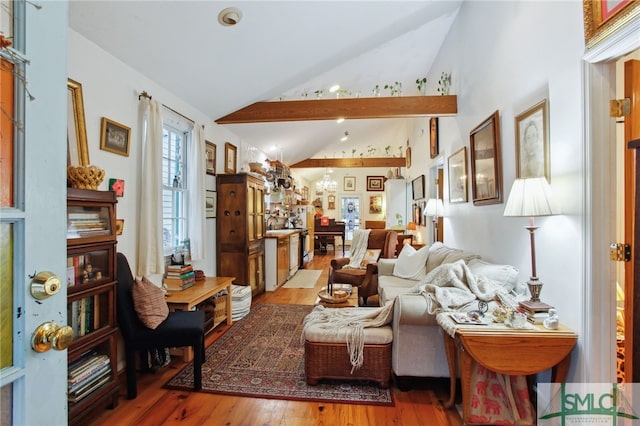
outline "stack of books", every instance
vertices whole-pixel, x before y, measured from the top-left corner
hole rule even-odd
[[[552,309],[554,307],[541,302],[533,302],[527,301],[525,302],[520,302],[518,309],[527,316],[527,320],[531,323],[536,324],[542,324],[545,319],[549,317],[549,309]]]
[[[194,271],[192,265],[171,265],[167,266],[167,272],[163,282],[168,291],[179,291],[184,290],[194,285],[196,281]]]
[[[111,380],[111,363],[109,355],[92,353],[81,358],[69,366],[68,373],[68,399],[70,403],[76,403],[84,398],[103,385]]]

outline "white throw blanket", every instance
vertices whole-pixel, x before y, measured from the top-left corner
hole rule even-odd
[[[486,277],[473,274],[462,259],[453,263],[440,265],[427,274],[419,284],[415,287],[414,291],[426,297],[428,313],[432,314],[459,309],[476,300],[490,301],[497,297],[507,306],[517,305],[517,301],[509,295],[507,290]]]
[[[366,253],[367,249],[370,230],[368,229],[356,229],[354,232],[350,249],[350,263],[342,268],[347,268],[358,269],[362,268],[362,262]]]
[[[326,331],[326,335],[331,336],[337,336],[341,330],[346,332],[346,340],[347,350],[350,355],[350,360],[352,367],[351,373],[362,366],[363,362],[364,340],[364,328],[373,328],[382,326],[391,323],[393,315],[393,303],[389,303],[383,307],[377,308],[344,308],[340,309],[330,308],[326,308],[322,305],[318,305],[304,318],[301,340],[304,341],[307,328],[311,325],[317,325],[322,329]]]

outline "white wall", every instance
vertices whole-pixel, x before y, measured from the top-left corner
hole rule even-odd
[[[542,293],[543,300],[557,307],[563,322],[580,334],[582,330],[583,309],[579,302],[584,288],[581,227],[584,217],[582,192],[584,151],[582,133],[581,60],[584,50],[581,2],[465,2],[435,62],[429,77],[431,94],[436,94],[437,82],[442,71],[452,74],[451,94],[458,95],[458,112],[455,117],[443,117],[439,119],[441,157],[410,168],[410,175],[428,174],[430,168],[440,162],[445,162],[445,204],[444,235],[446,244],[480,253],[488,260],[517,266],[523,281],[527,280],[531,272],[529,237],[525,228],[527,218],[503,217],[504,203],[485,206],[474,206],[469,192],[469,203],[448,205],[448,186],[446,158],[463,146],[469,147],[469,132],[495,111],[500,110],[504,202],[516,177],[514,117],[545,98],[549,100],[551,184],[563,210],[563,215],[538,219],[535,223],[541,227],[536,233],[537,272],[545,286]],[[427,119],[417,125],[411,140],[412,149],[418,158],[428,158],[428,123]],[[575,353],[569,380],[579,380],[580,347]],[[426,136],[421,136],[421,128],[427,129]]]

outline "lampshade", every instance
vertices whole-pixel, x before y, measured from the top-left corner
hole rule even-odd
[[[428,200],[425,210],[425,216],[429,216],[440,217],[444,216],[444,206],[442,201],[443,200],[439,199],[432,198]]]
[[[516,179],[513,184],[504,212],[504,216],[526,216],[530,217],[560,214],[561,212],[555,203],[551,189],[545,177],[536,177],[538,178]]]
[[[407,225],[407,229],[410,230],[416,230],[417,228],[416,224],[414,223],[416,222],[409,222]]]

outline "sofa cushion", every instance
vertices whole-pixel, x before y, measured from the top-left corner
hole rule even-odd
[[[518,275],[519,271],[513,266],[488,263],[479,259],[473,259],[468,262],[469,270],[475,275],[480,276],[484,276],[502,286],[509,291],[516,290],[518,287]]]
[[[437,242],[430,246],[426,267],[426,273],[428,273],[436,267],[446,263],[453,263],[461,259],[468,263],[470,260],[480,258],[479,255],[469,252],[445,246],[442,242]]]
[[[429,254],[429,247],[426,246],[416,251],[414,247],[408,246],[401,251],[393,271],[393,275],[397,277],[415,280],[420,280],[426,275],[426,265]]]

